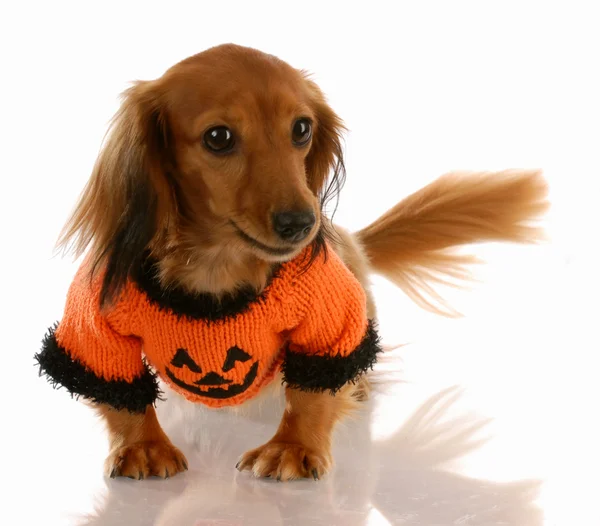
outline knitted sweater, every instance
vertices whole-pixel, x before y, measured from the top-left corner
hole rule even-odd
[[[234,296],[219,300],[209,294],[191,295],[177,289],[166,291],[161,288],[150,260],[129,282],[117,302],[105,309],[100,308],[101,274],[90,280],[88,262],[81,266],[69,290],[62,321],[49,331],[36,358],[42,372],[56,386],[63,386],[73,395],[140,413],[160,395],[156,375],[189,400],[213,407],[237,405],[253,397],[281,371],[288,386],[311,391],[335,391],[371,367],[380,349],[376,332],[366,316],[366,299],[363,289],[332,249],[320,254],[310,266],[305,266],[308,250],[279,268],[262,293],[243,290]]]

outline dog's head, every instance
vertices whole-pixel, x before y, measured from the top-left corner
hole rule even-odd
[[[237,251],[250,253],[264,261],[277,262],[291,259],[311,243],[322,241],[321,213],[324,202],[339,191],[344,176],[340,135],[343,130],[342,122],[327,104],[321,91],[305,74],[273,56],[235,45],[224,45],[207,50],[180,62],[155,81],[138,82],[125,93],[123,102],[81,201],[63,236],[63,243],[77,237],[76,248],[81,252],[91,243],[96,264],[103,263],[107,269],[103,299],[111,297],[124,283],[147,249],[160,253],[178,246],[189,249],[195,246],[233,246]]]

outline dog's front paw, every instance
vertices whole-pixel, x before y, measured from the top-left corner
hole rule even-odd
[[[306,447],[301,444],[287,443],[272,441],[243,455],[236,467],[239,471],[250,470],[257,477],[272,477],[280,481],[287,481],[302,478],[313,478],[317,480],[330,470],[332,463],[332,458],[328,450],[321,450]]]
[[[186,457],[177,448],[167,441],[152,441],[148,442],[140,442],[116,448],[110,453],[105,462],[105,474],[112,478],[120,476],[141,480],[149,476],[157,476],[163,478],[168,478],[178,473],[188,469]]]

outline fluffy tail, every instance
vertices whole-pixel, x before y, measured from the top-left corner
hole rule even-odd
[[[455,172],[444,175],[400,202],[374,222],[356,234],[363,245],[370,260],[373,271],[384,276],[403,290],[418,304],[427,310],[450,317],[458,315],[432,287],[432,283],[452,284],[449,279],[467,280],[470,276],[467,265],[479,261],[474,256],[457,254],[452,249],[462,245],[490,241],[534,243],[543,239],[543,230],[530,224],[534,220],[539,219],[549,206],[547,199],[548,187],[540,171],[510,170],[501,172]]]

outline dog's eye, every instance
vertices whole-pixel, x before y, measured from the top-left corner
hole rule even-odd
[[[229,151],[233,148],[235,142],[234,137],[230,129],[224,126],[218,126],[208,129],[205,133],[203,139],[206,148],[215,153],[225,153]]]
[[[312,135],[312,126],[311,121],[305,118],[302,118],[295,121],[292,130],[292,142],[297,146],[303,146],[307,144],[310,140]]]

